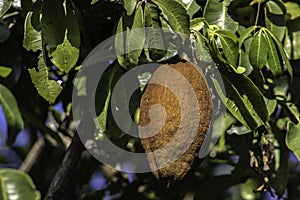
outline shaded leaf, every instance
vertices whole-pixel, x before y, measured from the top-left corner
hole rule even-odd
[[[265,34],[261,31],[260,31],[254,35],[250,45],[249,56],[249,60],[251,64],[254,68],[261,69],[263,68],[267,61],[267,57],[269,49],[268,50],[268,45]]]
[[[43,44],[46,45],[46,48],[51,61],[63,72],[69,72],[75,65],[79,56],[80,36],[79,28],[75,14],[68,2],[61,0],[44,0],[42,8],[42,34]]]
[[[0,103],[2,106],[5,117],[7,122],[8,128],[8,144],[9,146],[13,144],[16,138],[18,133],[23,129],[23,120],[21,116],[17,102],[14,96],[4,85],[0,84]]]
[[[281,8],[276,2],[271,0],[272,1],[268,1],[265,5],[265,15],[266,27],[281,41],[282,41],[285,33],[286,27],[286,23],[285,19],[284,12]]]
[[[159,20],[160,10],[155,5],[148,3],[147,3],[145,7],[145,27],[151,27],[146,29],[146,38],[144,50],[145,50],[145,54],[149,57],[151,61],[156,61],[162,58],[166,53],[165,48],[166,50],[166,47],[164,35],[163,31],[161,27],[160,18]]]
[[[0,23],[0,43],[3,42],[9,38],[11,34],[11,32],[7,25]]]
[[[62,90],[62,88],[59,83],[53,80],[49,80],[48,75],[48,69],[45,63],[42,52],[39,56],[38,68],[38,72],[34,69],[29,69],[29,72],[33,83],[37,90],[39,94],[51,104],[54,103],[57,97],[60,93]]]
[[[132,23],[130,17],[126,16],[127,15],[122,16],[118,23],[117,30],[117,34],[115,38],[115,46],[119,64],[126,69],[133,67],[137,65],[139,61],[139,57],[144,47],[145,41],[145,34],[144,23],[145,25],[143,9],[141,3],[138,4]]]
[[[34,184],[31,178],[26,174],[18,170],[10,169],[0,169],[0,185],[1,183],[0,199],[7,200],[13,200],[17,199],[20,200],[37,200],[41,199],[41,195],[40,194],[36,189]]]
[[[97,119],[98,123],[96,123],[98,129],[100,133],[104,133],[106,130],[107,118],[108,110],[110,103],[111,95],[113,87],[114,86],[113,79],[115,76],[117,71],[116,68],[111,68],[113,69],[110,69],[104,74],[99,83],[96,92],[95,101],[97,102],[96,105],[96,111]]]
[[[282,44],[278,39],[278,38],[271,33],[268,29],[264,29],[264,32],[268,34],[268,35],[272,37],[275,42],[278,49],[280,53],[281,57],[288,72],[291,78],[292,76],[293,78],[293,70],[291,66],[290,62],[284,49]]]
[[[300,124],[296,125],[293,123],[292,122],[288,122],[287,126],[286,143],[289,149],[293,151],[297,157],[300,162],[300,144],[299,146],[300,140]]]
[[[169,24],[173,30],[186,36],[190,35],[189,34],[189,17],[186,10],[185,9],[181,4],[175,1],[171,0],[157,1],[159,0],[153,0],[153,3],[155,3],[167,18]]]
[[[268,67],[271,71],[275,78],[276,76],[282,75],[283,71],[280,60],[277,50],[277,49],[273,40],[269,35],[265,35],[267,36],[265,37],[268,45],[268,58],[267,63],[268,61]]]
[[[230,30],[234,33],[237,29],[238,27],[238,23],[233,20],[228,14],[227,11],[228,11],[227,6],[230,4],[231,0],[226,0],[222,1],[216,0],[208,0],[205,6],[203,15],[204,17],[210,25],[217,25],[221,27],[221,29],[225,29]]]

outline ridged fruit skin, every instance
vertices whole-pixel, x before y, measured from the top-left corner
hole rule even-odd
[[[198,152],[203,142],[210,125],[212,104],[209,89],[204,76],[199,67],[187,61],[181,61],[175,64],[166,64],[159,67],[153,74],[142,96],[140,106],[139,134],[149,162],[150,167],[154,175],[159,179],[174,180],[181,180],[191,168],[191,166],[198,157]],[[161,168],[159,163],[164,162],[164,159],[176,156],[176,152],[183,149],[184,153],[179,156],[171,164]],[[156,150],[160,150],[173,140],[176,142],[169,151],[156,151],[156,153],[151,153]],[[165,108],[158,110],[151,114],[149,112],[150,107],[157,104]],[[192,94],[197,101],[196,106],[188,105]],[[189,92],[183,85],[183,81],[187,81],[194,93]],[[174,70],[182,75],[180,79],[176,76],[170,75],[170,71]],[[194,130],[197,130],[195,138],[190,138],[190,133]],[[180,134],[176,139],[174,139],[176,134],[178,130],[183,130],[184,134]],[[189,138],[192,143],[186,147],[186,142]],[[182,120],[189,125],[182,128]],[[152,128],[144,129],[142,127],[150,124]],[[179,102],[185,102],[182,109]],[[192,116],[198,116],[199,119],[193,119]],[[178,96],[182,96],[181,100]],[[166,87],[161,85],[163,83]],[[162,127],[161,129],[156,127]]]

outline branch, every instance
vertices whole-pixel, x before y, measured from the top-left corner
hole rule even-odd
[[[27,155],[25,159],[19,168],[19,170],[23,171],[23,172],[27,173],[31,170],[33,166],[37,161],[40,156],[41,153],[45,146],[45,142],[44,137],[40,137],[34,144]]]
[[[52,200],[59,199],[67,186],[71,178],[74,171],[76,165],[84,149],[84,147],[77,133],[75,133],[71,143],[67,150],[60,167],[59,168],[56,173],[50,185],[44,200]]]

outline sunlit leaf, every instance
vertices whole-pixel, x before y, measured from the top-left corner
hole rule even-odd
[[[299,4],[295,2],[288,1],[284,3],[287,11],[287,14],[290,15],[290,19],[297,19],[295,18],[300,17],[300,6]]]
[[[57,97],[60,93],[62,90],[62,88],[59,83],[53,80],[49,80],[48,75],[48,69],[45,63],[44,58],[42,53],[39,55],[38,70],[34,69],[35,68],[29,69],[29,72],[33,83],[37,90],[39,94],[51,104],[54,103]]]
[[[12,0],[0,0],[0,18],[2,17],[11,6],[12,4]]]
[[[16,200],[14,199],[23,200],[40,200],[41,196],[39,192],[37,191],[35,186],[31,178],[26,174],[18,170],[12,169],[0,169],[0,191],[0,199],[7,200]]]
[[[16,138],[18,133],[22,130],[23,126],[23,122],[19,109],[17,102],[14,96],[4,85],[0,84],[0,103],[2,106],[5,117],[7,122],[8,128],[8,145],[12,145],[14,142]]]
[[[0,66],[0,77],[1,77],[5,78],[11,74],[12,70],[11,68],[3,66]]]
[[[221,27],[221,29],[225,29],[230,30],[233,32],[235,32],[236,31],[238,27],[238,23],[233,20],[228,14],[227,12],[228,10],[227,8],[231,1],[232,0],[226,0],[222,1],[216,0],[208,0],[205,7],[203,17],[204,15],[204,17],[210,25],[217,25]]]
[[[191,20],[190,25],[190,29],[196,31],[200,31],[203,27],[204,24],[203,23],[205,19],[203,18],[195,18]]]
[[[293,151],[297,157],[300,162],[300,144],[299,146],[300,140],[300,124],[296,125],[293,123],[292,122],[288,122],[287,126],[286,143],[289,149]]]
[[[261,31],[260,31],[254,35],[252,40],[251,42],[249,54],[249,60],[252,66],[258,69],[262,69],[266,63],[269,49],[268,50],[268,45],[265,34]]]
[[[186,10],[185,9],[182,5],[177,2],[173,0],[166,0],[162,1],[154,0],[152,1],[156,4],[166,17],[169,23],[173,30],[186,36],[190,35],[189,34],[189,17]]]
[[[124,0],[122,1],[124,6],[124,7],[127,12],[127,15],[131,15],[134,11],[136,7],[136,5],[138,1],[139,0]]]
[[[28,12],[26,17],[25,20],[24,27],[24,31],[23,46],[26,50],[35,52],[42,49],[42,43],[40,26],[40,22],[39,17],[40,17],[39,13],[29,12]]]
[[[239,66],[237,66],[238,62],[238,54],[237,41],[237,37],[231,32],[224,30],[217,30],[216,32],[221,43],[223,52],[228,62],[236,68]]]

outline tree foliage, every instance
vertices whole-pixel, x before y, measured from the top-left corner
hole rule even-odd
[[[300,2],[289,0],[193,0],[188,1],[174,0],[133,0],[113,1],[95,0],[91,1],[67,0],[26,0],[20,1],[0,0],[0,104],[5,117],[7,130],[7,147],[21,158],[24,165],[39,137],[45,138],[46,142],[32,167],[25,171],[21,164],[20,170],[6,169],[20,167],[12,165],[7,157],[1,156],[1,162],[6,167],[0,168],[1,192],[1,199],[38,199],[47,195],[47,189],[60,162],[66,148],[76,133],[71,111],[72,103],[71,93],[74,88],[78,91],[79,96],[85,94],[86,79],[74,79],[84,60],[95,46],[116,33],[114,48],[118,59],[113,61],[100,79],[96,94],[96,109],[99,132],[95,138],[105,134],[116,144],[124,149],[133,146],[130,151],[143,151],[139,140],[125,136],[116,123],[110,110],[112,91],[119,78],[129,70],[141,64],[175,62],[186,51],[193,51],[191,61],[197,63],[206,74],[208,81],[213,83],[211,90],[215,91],[227,108],[223,121],[215,121],[214,127],[225,127],[212,130],[219,132],[221,136],[217,144],[207,156],[181,182],[172,183],[169,187],[149,174],[131,174],[114,171],[94,160],[93,156],[82,154],[74,173],[76,177],[68,177],[72,180],[67,186],[60,198],[67,199],[101,199],[107,196],[123,199],[182,199],[190,195],[196,199],[266,199],[267,195],[297,200],[300,174],[295,165],[300,159],[299,143],[300,137],[299,117],[300,99],[299,77],[300,51]],[[130,97],[129,111],[133,118],[138,109],[142,91],[150,75],[141,74],[138,78],[142,85],[141,90]],[[27,145],[20,147],[15,145],[21,130],[26,130],[30,140]],[[92,188],[91,183],[96,173],[102,174],[105,184],[100,188]],[[226,93],[212,72],[214,68],[220,70]],[[156,28],[180,34],[168,38]],[[182,49],[183,44],[189,44],[195,42],[198,48]],[[183,35],[191,36],[190,41],[184,41]],[[152,31],[144,30],[150,27]]]

